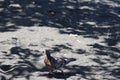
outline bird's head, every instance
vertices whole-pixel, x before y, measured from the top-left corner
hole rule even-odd
[[[44,54],[49,55],[51,54],[51,50],[47,49],[43,51]]]

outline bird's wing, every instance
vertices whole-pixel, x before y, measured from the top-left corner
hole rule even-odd
[[[56,68],[57,69],[63,67],[65,62],[64,61],[63,59],[59,58],[55,58],[55,62],[53,64]]]

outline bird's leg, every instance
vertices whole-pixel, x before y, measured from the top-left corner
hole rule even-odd
[[[60,73],[63,73],[65,75],[64,71],[61,69],[58,70],[62,72]]]
[[[51,70],[50,69],[49,74],[53,74],[53,70]]]

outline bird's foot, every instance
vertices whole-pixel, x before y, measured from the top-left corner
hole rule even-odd
[[[60,73],[64,75],[65,75],[65,72],[61,69],[59,69]]]
[[[53,70],[50,70],[48,74],[50,75],[54,74]]]

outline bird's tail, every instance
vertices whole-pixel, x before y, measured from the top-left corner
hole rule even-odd
[[[73,58],[66,58],[64,57],[63,59],[66,65],[67,64],[71,62],[77,60]]]

